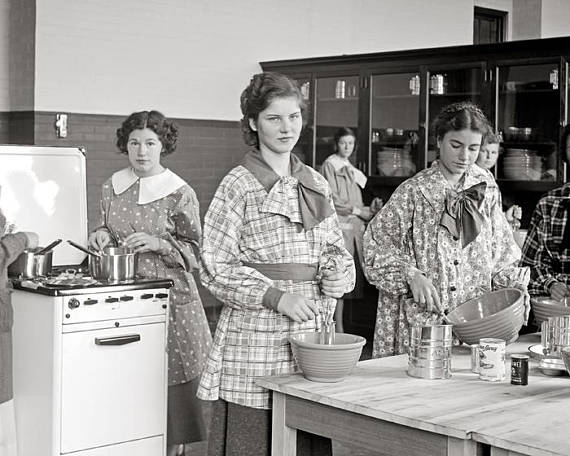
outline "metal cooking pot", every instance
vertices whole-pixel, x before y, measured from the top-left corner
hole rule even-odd
[[[113,282],[118,282],[132,280],[136,277],[138,262],[138,254],[133,249],[125,247],[107,247],[99,252],[90,252],[89,259],[89,270],[92,277],[97,280]]]
[[[51,272],[53,252],[52,249],[44,253],[38,253],[43,250],[42,246],[37,248],[24,250],[12,264],[8,268],[8,275],[28,279],[47,275]]]

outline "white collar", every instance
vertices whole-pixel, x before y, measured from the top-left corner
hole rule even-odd
[[[118,195],[124,192],[139,180],[139,191],[138,204],[146,204],[163,198],[171,194],[182,186],[187,185],[185,181],[168,169],[156,175],[147,177],[141,177],[137,176],[132,168],[128,167],[114,173],[111,179],[114,193]]]
[[[336,171],[338,171],[345,167],[349,167],[353,171],[354,175],[354,180],[363,190],[367,181],[367,177],[347,159],[339,156],[338,154],[332,154],[325,160],[330,163]]]

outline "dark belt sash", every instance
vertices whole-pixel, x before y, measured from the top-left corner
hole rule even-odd
[[[272,280],[291,280],[296,282],[315,281],[318,270],[318,266],[315,264],[293,263],[254,263],[244,262],[243,265],[255,269],[265,276]]]

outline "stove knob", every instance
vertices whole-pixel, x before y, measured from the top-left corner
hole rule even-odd
[[[68,307],[71,309],[75,309],[79,307],[80,306],[80,302],[79,300],[75,298],[71,298],[68,302]]]

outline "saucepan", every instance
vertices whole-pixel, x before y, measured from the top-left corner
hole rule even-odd
[[[26,279],[35,278],[48,275],[51,271],[52,267],[53,248],[63,241],[59,239],[44,247],[38,247],[24,250],[18,257],[8,268],[8,275],[19,277]]]
[[[94,279],[109,282],[119,282],[132,280],[136,278],[138,262],[138,254],[133,249],[126,247],[106,247],[99,251],[95,251],[81,246],[69,240],[69,244],[88,254],[89,270],[90,274]]]

